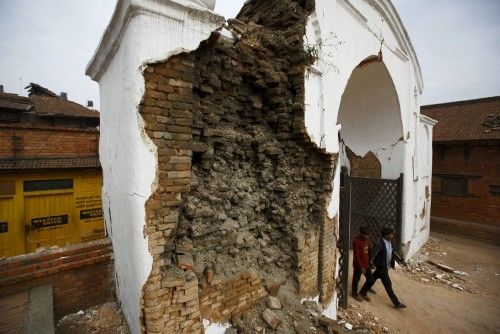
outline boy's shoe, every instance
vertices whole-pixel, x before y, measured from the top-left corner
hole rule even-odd
[[[357,294],[352,294],[352,299],[353,297],[356,301],[361,302],[364,300]]]
[[[372,289],[370,289],[367,291],[373,294],[376,294],[376,291]]]
[[[372,299],[365,294],[360,294],[361,298],[363,298],[365,301],[370,302],[371,300]]]
[[[402,304],[404,303],[400,303],[394,307],[397,309],[402,309],[406,308],[406,305]]]

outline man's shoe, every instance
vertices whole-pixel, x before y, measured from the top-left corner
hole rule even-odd
[[[376,291],[372,289],[370,289],[367,291],[373,294],[376,294]]]
[[[359,296],[360,295],[356,293],[355,295],[354,293],[351,295],[356,301],[361,302],[364,300]]]
[[[406,305],[402,304],[404,303],[400,303],[394,307],[397,309],[402,309],[406,308]]]
[[[371,300],[372,299],[365,294],[360,294],[361,298],[363,298],[365,301],[370,302]]]

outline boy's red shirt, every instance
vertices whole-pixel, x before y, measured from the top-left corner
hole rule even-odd
[[[370,246],[369,239],[359,235],[354,238],[353,244],[353,267],[360,269],[369,269],[369,248]]]

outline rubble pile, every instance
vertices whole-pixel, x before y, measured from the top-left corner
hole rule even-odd
[[[443,284],[451,288],[461,291],[467,290],[464,286],[468,273],[453,268],[445,264],[443,258],[448,254],[441,249],[439,244],[436,239],[431,238],[422,248],[418,254],[408,261],[406,267],[403,267],[403,271],[407,273],[416,280],[421,282],[428,283]]]
[[[233,316],[231,320],[232,327],[226,330],[226,334],[251,334],[293,333],[300,334],[331,334],[361,333],[374,334],[389,333],[389,329],[385,326],[383,322],[368,311],[354,304],[339,310],[337,321],[323,315],[324,310],[320,304],[313,300],[300,300],[291,284],[287,284],[280,289],[276,296],[270,296],[241,315]]]
[[[270,334],[275,333],[318,334],[341,333],[348,333],[347,329],[341,324],[334,320],[322,315],[324,309],[316,301],[310,300],[300,300],[292,284],[288,283],[279,289],[275,296],[271,295],[241,314],[232,316],[231,323],[232,327],[226,330],[227,334],[235,333],[242,334]]]
[[[109,302],[92,308],[85,311],[79,311],[75,313],[67,315],[60,320],[59,321],[56,326],[56,334],[91,334],[95,333],[130,334],[127,324],[120,309],[115,303]]]
[[[268,297],[242,314],[234,315],[231,320],[232,328],[225,333],[231,333],[231,330],[236,330],[238,334],[255,334],[290,333],[312,334],[317,333],[325,333],[318,328],[316,317],[320,315],[314,311],[310,312],[305,306],[301,305],[300,301],[294,293],[282,293],[277,297]]]
[[[390,333],[389,328],[384,324],[382,320],[376,317],[368,311],[354,303],[350,303],[347,308],[340,308],[337,314],[338,320],[337,319],[338,324],[342,325],[352,333],[362,333],[373,334]]]

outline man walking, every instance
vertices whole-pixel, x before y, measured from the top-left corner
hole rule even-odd
[[[358,301],[362,301],[362,298],[358,294],[358,285],[362,274],[364,274],[367,282],[372,280],[372,276],[370,267],[369,262],[369,255],[370,243],[368,229],[365,225],[359,228],[359,234],[354,238],[353,245],[353,268],[352,291],[352,297]]]
[[[360,296],[366,300],[370,301],[366,294],[371,288],[377,279],[381,279],[385,289],[395,308],[402,309],[406,307],[404,304],[399,301],[392,288],[392,283],[389,274],[389,268],[395,268],[395,260],[402,262],[395,252],[391,241],[394,239],[394,230],[390,228],[382,228],[382,238],[378,243],[374,245],[371,256],[371,258],[376,268],[373,274],[373,278],[365,283],[360,292]]]

